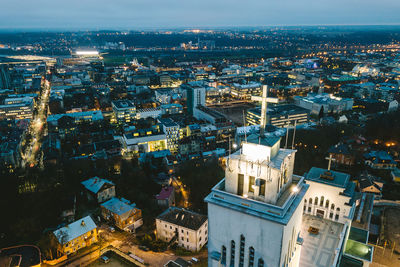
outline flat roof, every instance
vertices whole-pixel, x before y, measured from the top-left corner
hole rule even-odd
[[[135,108],[135,105],[131,102],[133,101],[127,100],[114,100],[116,101],[112,101],[112,103],[115,107],[120,108]]]
[[[0,266],[15,266],[11,263],[17,263],[14,261],[20,261],[19,264],[20,267],[28,267],[42,264],[41,263],[41,253],[39,248],[35,246],[31,245],[20,245],[22,246],[17,246],[5,248],[0,249]]]
[[[306,180],[312,181],[325,184],[332,185],[337,187],[346,188],[349,180],[350,176],[349,174],[339,172],[320,168],[314,167],[312,167],[306,176]],[[330,179],[324,177],[329,175]]]
[[[268,106],[267,110],[267,114],[270,116],[277,115],[279,116],[288,115],[298,114],[309,113],[309,110],[299,106],[292,104],[281,104],[283,105]],[[259,116],[261,115],[261,107],[258,107],[250,109],[247,111],[255,114]]]
[[[297,208],[309,187],[309,184],[304,183],[303,177],[292,176],[297,179],[293,179],[293,184],[299,188],[298,192],[294,192],[291,186],[288,187],[275,204],[261,201],[231,193],[225,191],[225,178],[218,183],[212,190],[212,191],[205,199],[206,202],[221,206],[227,208],[238,211],[242,213],[262,218],[277,223],[286,225]]]
[[[247,137],[247,142],[250,143],[258,144],[267,146],[271,147],[281,140],[281,138],[276,136],[266,137],[265,136],[260,138],[260,135],[258,134],[251,134],[251,135]]]
[[[343,224],[329,220],[306,214],[303,214],[303,216],[300,236],[303,238],[303,242],[300,259],[300,266],[315,267],[332,266],[334,262],[336,249],[340,244],[340,236],[343,230],[344,226]],[[319,229],[319,233],[315,235],[308,232],[310,226]]]

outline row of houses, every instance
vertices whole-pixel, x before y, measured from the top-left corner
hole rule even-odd
[[[116,197],[115,184],[109,180],[96,177],[92,177],[82,182],[88,201],[94,201],[100,205],[101,215],[103,219],[119,228],[120,230],[128,232],[135,232],[136,229],[143,225],[142,212],[135,204],[126,199]],[[98,231],[98,227],[96,223],[90,215],[89,215],[65,226],[53,231],[53,237],[56,241],[58,254],[65,255],[71,254],[85,247],[91,246],[91,245],[99,241]]]

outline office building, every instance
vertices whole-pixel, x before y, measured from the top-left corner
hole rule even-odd
[[[114,116],[116,120],[116,122],[124,124],[129,123],[135,120],[136,118],[136,108],[134,104],[129,100],[118,100],[112,102],[112,108]]]
[[[288,104],[286,105],[282,105],[268,106],[267,117],[267,123],[277,127],[281,127],[292,126],[296,123],[296,125],[306,124],[309,120],[309,110],[292,104]],[[247,125],[259,125],[261,117],[261,106],[256,108],[250,109],[247,111],[246,118]]]

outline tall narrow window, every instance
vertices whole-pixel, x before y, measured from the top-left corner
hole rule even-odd
[[[320,206],[323,207],[324,201],[324,196],[322,196],[320,202]]]
[[[239,261],[239,267],[243,267],[244,265],[244,254],[245,242],[245,238],[242,234],[240,237],[240,244]]]
[[[335,219],[336,221],[339,220],[340,208],[338,207],[336,208],[336,212]]]
[[[237,194],[239,195],[243,195],[243,188],[244,180],[244,176],[243,174],[239,174],[238,177],[238,185]]]
[[[264,267],[264,263],[263,259],[259,259],[258,262],[258,267]]]
[[[266,183],[264,179],[260,179],[260,188],[259,195],[261,196],[265,196],[265,183]]]
[[[329,200],[327,199],[326,201],[325,208],[329,208]]]
[[[315,197],[314,202],[314,203],[317,207],[318,203],[318,197]]]
[[[314,203],[312,202],[312,198],[309,198],[309,204],[310,204]]]
[[[253,247],[250,247],[249,250],[249,265],[247,266],[251,267],[254,267],[254,252],[255,252]]]
[[[253,176],[249,176],[249,185],[248,192],[254,193],[255,177]]]
[[[233,267],[234,267],[235,263],[235,243],[232,239],[231,244],[231,249],[230,262],[230,266]]]
[[[224,246],[222,246],[221,260],[221,264],[226,264],[226,247]]]

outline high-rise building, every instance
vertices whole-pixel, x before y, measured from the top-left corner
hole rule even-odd
[[[10,89],[11,87],[11,83],[10,76],[8,68],[8,66],[4,64],[0,65],[0,89]]]
[[[208,205],[209,229],[209,240],[208,244],[209,256],[208,266],[286,266],[290,262],[292,266],[299,266],[301,247],[301,239],[300,235],[303,209],[304,196],[309,186],[304,183],[304,178],[293,176],[295,150],[287,149],[280,149],[280,138],[261,138],[257,135],[248,136],[241,149],[228,158],[225,178],[215,186],[206,198]]]
[[[304,177],[293,175],[295,150],[280,148],[280,137],[267,137],[264,133],[267,105],[266,90],[263,90],[263,103],[260,132],[247,137],[239,150],[228,156],[226,161],[225,178],[216,185],[205,199],[208,204],[209,229],[208,252],[208,266],[251,267],[292,267],[307,266],[311,267],[328,266],[369,266],[373,255],[373,247],[367,244],[369,227],[374,196],[359,195],[355,194],[355,183],[350,180],[350,175],[320,168],[312,168]]]
[[[169,118],[162,118],[164,119],[159,119],[159,121],[162,125],[164,134],[166,135],[167,141],[167,149],[169,149],[172,153],[176,153],[178,150],[178,143],[180,139],[180,128],[178,124],[171,119]]]
[[[197,83],[190,83],[188,84],[182,85],[183,88],[187,90],[187,103],[188,113],[192,116],[194,115],[195,111],[195,109],[199,106],[205,106],[206,100],[206,91],[204,87],[196,84]]]

